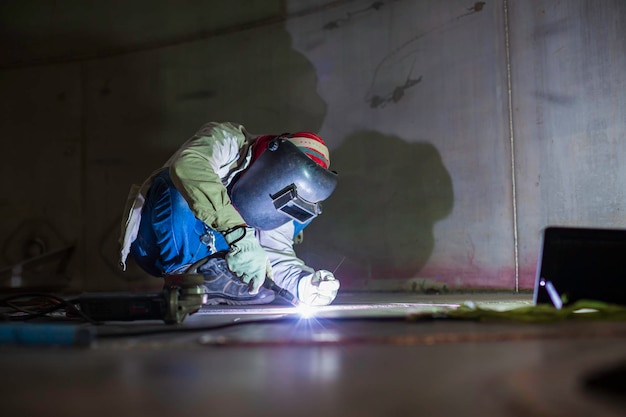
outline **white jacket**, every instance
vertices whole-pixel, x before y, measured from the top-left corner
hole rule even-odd
[[[224,231],[234,226],[245,223],[241,216],[232,205],[226,189],[235,176],[249,166],[255,136],[249,134],[242,125],[231,123],[220,123],[212,122],[206,124],[175,153],[162,167],[169,167],[171,180],[187,202],[195,216],[217,231]],[[315,272],[297,257],[293,249],[294,225],[292,221],[274,230],[266,231],[256,231],[257,237],[267,253],[272,267],[273,276],[277,284],[295,294],[299,279]],[[120,239],[120,265],[124,270],[132,242],[136,239],[146,196],[158,169],[141,186],[133,185],[129,194],[124,214]]]

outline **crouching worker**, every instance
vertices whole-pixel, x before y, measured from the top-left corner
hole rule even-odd
[[[330,271],[322,270],[315,271],[297,257],[293,247],[294,239],[321,211],[319,203],[329,197],[336,185],[337,175],[329,169],[329,151],[320,137],[308,131],[290,134],[254,136],[248,133],[243,126],[232,123],[207,123],[140,186],[132,186],[122,225],[120,263],[124,270],[129,254],[142,269],[155,277],[186,272],[191,265],[200,265],[196,271],[203,274],[207,304],[249,305],[271,303],[276,294],[262,286],[267,276],[272,277],[276,284],[292,293],[302,302],[309,305],[328,305],[335,299],[340,284]]]

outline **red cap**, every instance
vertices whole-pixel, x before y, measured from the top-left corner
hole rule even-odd
[[[294,144],[311,159],[324,168],[328,169],[330,165],[329,151],[323,139],[317,135],[311,132],[297,132],[286,136],[286,139]]]

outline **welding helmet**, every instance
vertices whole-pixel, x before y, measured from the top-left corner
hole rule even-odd
[[[271,230],[293,220],[303,223],[307,223],[321,213],[321,202],[331,195],[337,185],[337,174],[321,166],[309,157],[285,136],[278,136],[269,141],[263,151],[231,188],[231,201],[248,225],[261,230]]]

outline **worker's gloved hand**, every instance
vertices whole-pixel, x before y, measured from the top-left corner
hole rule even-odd
[[[246,226],[240,226],[224,233],[224,238],[231,247],[225,257],[228,267],[233,273],[241,278],[244,282],[249,284],[249,293],[256,294],[265,281],[266,275],[271,276],[271,270],[268,258],[266,253],[259,243],[255,235],[254,229]]]
[[[313,306],[321,306],[330,304],[335,298],[338,292],[340,285],[339,281],[334,276],[332,273],[326,270],[318,270],[313,274],[301,278],[298,287],[298,299],[305,304]]]

